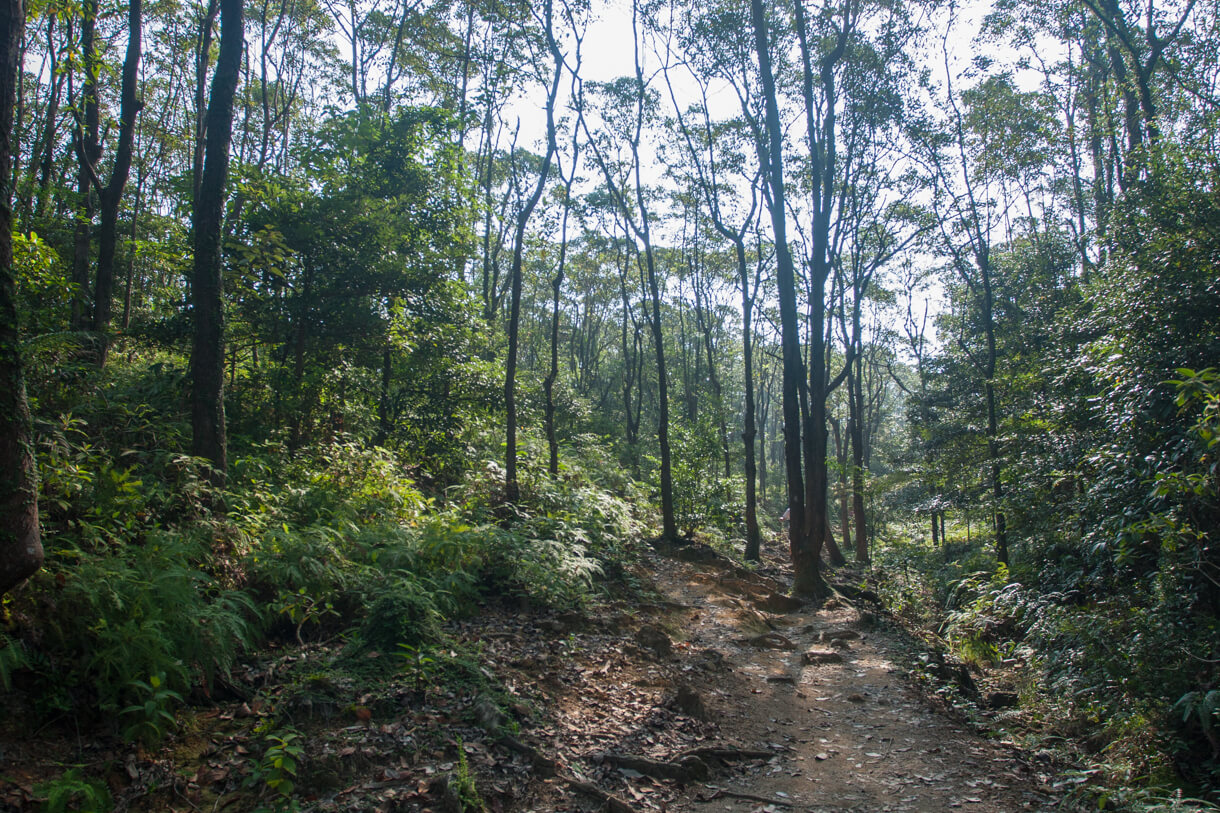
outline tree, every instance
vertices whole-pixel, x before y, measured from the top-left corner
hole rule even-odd
[[[142,13],[142,0],[130,0],[128,10],[128,40],[126,56],[123,65],[118,144],[109,182],[103,188],[96,174],[96,167],[90,167],[91,181],[99,186],[100,208],[100,220],[98,238],[98,254],[92,328],[100,337],[99,361],[104,364],[109,343],[108,335],[111,326],[115,277],[114,268],[118,229],[119,210],[132,162],[136,117],[143,105],[136,95],[141,47]]]
[[[564,282],[569,245],[568,229],[572,206],[572,187],[576,177],[580,148],[578,127],[573,125],[570,155],[571,164],[566,175],[559,169],[563,184],[563,212],[560,230],[560,248],[554,276],[551,281],[552,295],[552,315],[549,344],[550,348],[550,365],[544,380],[545,410],[544,419],[548,445],[548,471],[552,477],[557,477],[559,469],[559,451],[555,421],[556,413],[554,392],[559,373],[559,343],[561,310],[560,299]],[[580,38],[577,42],[576,64],[573,74],[573,85],[579,73],[580,59]]]
[[[564,60],[555,37],[552,0],[545,1],[543,24],[548,49],[554,64],[546,105],[547,126],[546,133],[547,144],[533,191],[517,214],[510,280],[510,310],[508,326],[508,349],[504,389],[506,408],[506,452],[505,495],[508,502],[516,501],[520,495],[517,474],[517,435],[516,380],[520,319],[523,256],[526,230],[529,219],[544,193],[552,162],[557,149],[556,137],[555,106],[564,69]]]
[[[72,278],[76,288],[72,314],[72,329],[85,330],[91,322],[87,314],[92,224],[95,211],[93,167],[97,165],[101,152],[99,141],[100,120],[98,90],[99,64],[96,39],[98,0],[85,0],[82,10],[80,47],[83,84],[76,98],[71,100],[76,120],[74,135],[74,146],[78,162],[77,179],[78,207],[74,230]]]
[[[244,32],[242,0],[220,0],[221,40],[218,59],[210,91],[205,128],[205,143],[201,174],[194,203],[192,222],[194,230],[194,266],[192,284],[194,327],[190,374],[192,389],[192,453],[210,462],[214,482],[223,484],[228,467],[224,399],[224,350],[225,342],[221,232],[229,164],[235,94],[240,71]]]
[[[765,108],[764,130],[766,139],[760,146],[767,175],[768,193],[766,201],[770,213],[775,244],[783,365],[782,401],[790,535],[790,550],[795,570],[794,593],[820,595],[828,589],[821,575],[818,554],[811,535],[806,503],[807,498],[802,467],[802,413],[800,397],[804,375],[799,336],[794,268],[786,228],[787,195],[783,167],[783,135],[771,58],[769,28],[762,0],[751,0],[751,16]],[[816,529],[817,538],[822,538],[825,516],[817,514],[824,521]]]
[[[757,516],[757,459],[756,448],[757,426],[755,411],[753,314],[760,281],[758,273],[751,274],[747,258],[745,238],[756,220],[759,206],[758,196],[761,168],[755,166],[752,173],[747,170],[740,172],[751,193],[749,210],[736,219],[740,224],[728,224],[722,202],[726,194],[720,181],[721,163],[744,168],[745,155],[723,144],[751,137],[742,122],[731,122],[726,125],[714,126],[708,110],[706,78],[692,69],[691,74],[699,84],[703,102],[692,112],[701,117],[698,142],[675,95],[667,65],[666,77],[671,99],[688,154],[696,172],[697,185],[703,196],[711,222],[717,233],[732,243],[741,297],[744,391],[744,402],[742,438],[744,446],[746,536],[744,554],[748,560],[759,560],[761,537]],[[717,148],[730,153],[726,158],[718,158]]]
[[[676,541],[678,533],[674,510],[672,459],[669,436],[669,397],[664,335],[661,319],[660,280],[652,234],[652,217],[643,180],[641,150],[645,119],[655,106],[655,94],[645,81],[640,51],[639,32],[640,3],[636,0],[633,4],[634,74],[602,88],[607,96],[606,117],[610,119],[617,134],[628,145],[630,157],[625,167],[611,167],[606,141],[609,133],[596,137],[590,131],[583,104],[579,108],[580,122],[595,161],[605,180],[607,188],[623,216],[632,235],[642,246],[643,270],[650,303],[647,320],[651,329],[657,369],[657,396],[659,408],[657,436],[660,455],[660,480],[663,538]]]
[[[37,478],[32,449],[32,429],[24,382],[18,324],[12,242],[13,229],[12,186],[12,132],[17,83],[21,80],[21,42],[25,25],[25,11],[22,0],[5,0],[0,6],[0,183],[4,191],[0,194],[0,596],[39,569],[43,560],[38,511]]]

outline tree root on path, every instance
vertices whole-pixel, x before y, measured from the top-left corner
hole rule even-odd
[[[575,779],[574,777],[561,776],[557,777],[572,789],[603,802],[606,806],[606,810],[610,813],[635,813],[635,809],[618,797],[590,783]]]
[[[709,776],[708,765],[696,755],[685,755],[671,762],[662,762],[642,757],[620,754],[606,753],[599,755],[601,761],[619,768],[625,768],[658,780],[673,780],[683,783],[695,781],[705,781]]]
[[[510,735],[505,735],[499,738],[499,743],[510,749],[527,757],[535,771],[541,776],[552,777],[576,791],[599,800],[604,803],[609,813],[635,813],[635,809],[625,801],[593,784],[576,778],[557,760],[547,757],[535,748]]]
[[[795,807],[794,803],[789,801],[769,798],[751,794],[741,793],[720,789],[716,789],[714,793],[710,796],[705,797],[700,795],[695,797],[695,801],[703,803],[707,803],[722,798],[731,798],[757,802],[772,805],[786,807]]]
[[[777,754],[772,750],[750,749],[744,749],[731,747],[703,746],[681,752],[675,759],[679,762],[690,757],[696,757],[702,759],[713,759],[721,761],[760,759],[769,759]]]

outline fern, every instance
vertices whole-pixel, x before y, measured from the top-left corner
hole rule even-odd
[[[21,642],[11,638],[3,633],[0,633],[0,686],[6,691],[11,690],[13,673],[30,665],[24,646]]]

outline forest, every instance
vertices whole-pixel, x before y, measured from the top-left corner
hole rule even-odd
[[[1220,805],[1220,10],[1218,0],[705,0],[0,0],[0,718],[0,810],[711,810],[680,794],[713,738],[702,703],[670,698],[700,751],[661,762],[558,745],[565,669],[602,693],[621,660],[645,692],[651,672],[698,675],[693,599],[672,568],[717,568],[768,596],[754,645],[789,650],[800,623],[825,641],[844,612],[889,656],[929,703],[977,728],[981,744],[1027,755],[1058,809],[1211,811]],[[745,791],[714,790],[763,810],[882,809],[874,806],[800,807],[742,779],[755,749],[714,755]],[[362,777],[358,737],[395,739],[395,768]],[[808,772],[841,758],[814,738]],[[763,685],[805,699],[802,676]]]

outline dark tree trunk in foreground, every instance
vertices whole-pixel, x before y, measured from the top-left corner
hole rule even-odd
[[[219,57],[212,83],[205,124],[203,168],[197,187],[193,219],[195,256],[192,295],[195,325],[191,361],[192,453],[207,460],[212,464],[214,482],[222,485],[227,471],[227,440],[224,409],[224,329],[221,233],[230,150],[234,103],[243,47],[243,0],[220,0],[221,36]]]
[[[37,497],[37,477],[32,450],[32,430],[22,371],[12,248],[13,217],[12,202],[12,132],[20,47],[25,21],[23,0],[4,0],[0,5],[0,181],[3,191],[0,195],[0,596],[36,571],[42,565],[43,553],[40,539]]]
[[[118,233],[118,219],[122,196],[127,182],[132,162],[136,117],[143,104],[136,98],[141,44],[142,0],[129,0],[129,34],[126,55],[122,70],[119,140],[110,180],[107,186],[100,190],[100,223],[98,235],[99,246],[92,329],[100,335],[99,362],[104,363],[109,343],[109,333],[112,316],[114,284],[114,267]]]
[[[790,550],[795,572],[794,590],[799,593],[809,592],[821,583],[819,564],[811,549],[807,529],[801,436],[802,413],[799,398],[803,373],[796,302],[794,268],[786,234],[786,196],[782,162],[782,132],[769,49],[768,28],[761,0],[751,0],[751,14],[765,102],[766,164],[770,194],[768,202],[775,242],[778,296],[780,307],[783,371],[782,398],[785,459],[790,517]]]

